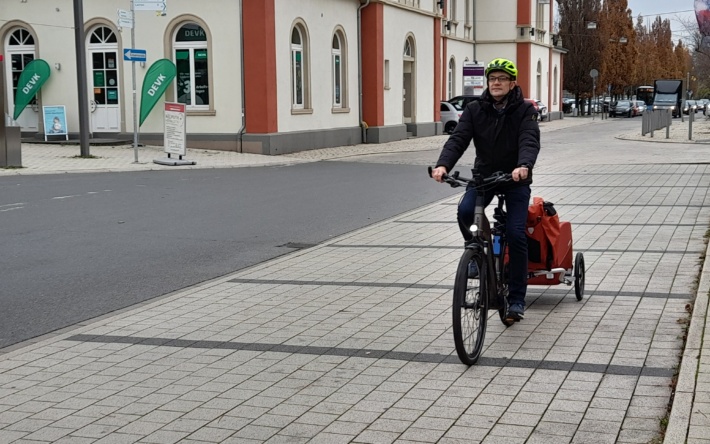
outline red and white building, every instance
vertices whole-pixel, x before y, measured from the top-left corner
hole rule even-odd
[[[132,62],[122,60],[123,51],[133,47],[147,50],[148,60],[137,68],[138,91],[150,63],[165,58],[175,62],[178,74],[163,100],[187,104],[188,146],[268,154],[280,154],[323,147],[382,142],[442,134],[438,102],[463,93],[463,64],[476,61],[484,64],[497,56],[514,60],[520,72],[518,82],[528,97],[545,101],[552,116],[561,115],[562,57],[564,50],[556,45],[551,26],[554,16],[548,0],[203,0],[168,0],[164,14],[136,10],[133,39],[129,28],[118,28],[117,9],[130,10],[131,0],[84,1],[84,29],[92,135],[106,137],[133,136]],[[25,137],[43,133],[42,106],[66,105],[69,132],[79,132],[76,60],[72,0],[0,1],[0,39],[5,60],[6,109],[12,109],[17,80],[25,64],[38,57],[47,61],[53,72],[35,100],[17,119]],[[158,106],[140,128],[141,142],[161,143],[164,123]]]

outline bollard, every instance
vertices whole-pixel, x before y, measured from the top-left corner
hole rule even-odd
[[[692,140],[692,128],[694,119],[694,115],[695,113],[693,109],[689,109],[689,127],[688,140]]]

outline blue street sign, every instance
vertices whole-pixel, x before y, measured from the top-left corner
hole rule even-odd
[[[128,48],[123,50],[123,57],[125,61],[141,62],[145,62],[147,59],[147,55],[146,50],[142,49],[136,49]]]

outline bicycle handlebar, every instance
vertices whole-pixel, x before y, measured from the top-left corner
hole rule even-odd
[[[468,186],[470,184],[476,187],[480,187],[488,185],[492,186],[493,185],[510,182],[512,181],[512,174],[499,171],[494,173],[487,177],[485,177],[473,170],[473,178],[468,178],[460,176],[458,171],[453,172],[452,175],[444,174],[442,179],[452,187]],[[429,176],[432,177],[433,167],[428,167]]]

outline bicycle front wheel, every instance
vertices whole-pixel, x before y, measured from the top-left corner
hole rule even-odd
[[[456,351],[461,362],[467,365],[473,365],[480,357],[484,341],[486,329],[488,304],[486,279],[488,272],[485,259],[482,253],[470,249],[466,249],[460,260],[455,278],[452,307],[454,340]],[[470,263],[475,263],[476,273],[469,274]]]

